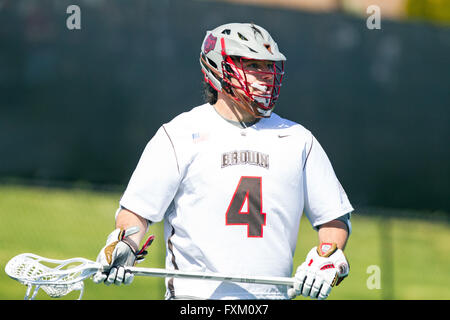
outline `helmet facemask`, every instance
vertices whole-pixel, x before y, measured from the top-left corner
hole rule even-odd
[[[252,61],[257,62],[262,60],[251,59],[243,57],[233,57],[227,56],[222,63],[222,73],[223,77],[222,81],[226,84],[223,91],[226,95],[231,96],[236,103],[257,118],[270,117],[271,113],[280,94],[281,84],[284,73],[284,61],[276,62],[270,60],[270,65],[263,69],[259,68],[258,69],[248,67]]]

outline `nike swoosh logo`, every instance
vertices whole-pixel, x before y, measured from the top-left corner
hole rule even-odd
[[[281,138],[282,138],[290,136],[289,134],[285,135],[278,134],[278,137]]]

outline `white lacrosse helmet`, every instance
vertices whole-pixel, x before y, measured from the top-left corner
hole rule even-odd
[[[230,23],[218,27],[211,31],[207,32],[201,47],[200,62],[205,81],[211,85],[214,89],[231,97],[241,106],[256,117],[270,117],[280,92],[281,84],[284,73],[284,66],[285,56],[280,52],[276,43],[265,29],[251,23]],[[246,68],[244,62],[249,60],[259,60],[272,62],[269,69],[262,71],[250,70]],[[248,82],[246,76],[250,74],[259,77],[264,76],[271,80],[267,83],[262,84]],[[241,89],[245,94],[240,94],[236,89]],[[233,83],[232,78],[238,80]],[[251,87],[258,90],[250,90]],[[254,91],[259,93],[251,93]]]

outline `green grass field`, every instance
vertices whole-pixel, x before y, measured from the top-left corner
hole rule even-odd
[[[333,289],[329,299],[450,299],[450,225],[445,222],[432,222],[425,219],[383,218],[360,212],[352,216],[353,231],[345,251],[351,266],[350,276],[339,286]],[[89,191],[74,189],[62,189],[0,185],[0,300],[23,299],[26,287],[11,279],[4,273],[4,267],[8,260],[19,253],[28,252],[55,259],[65,259],[79,256],[95,260],[99,249],[103,246],[107,235],[114,229],[114,215],[121,193]],[[160,278],[136,277],[132,285],[119,287],[98,285],[89,280],[85,281],[84,300],[95,299],[163,299],[165,290],[164,280]],[[161,223],[151,227],[149,232],[156,236],[147,259],[138,266],[163,268],[165,253],[162,225]],[[318,237],[305,218],[300,228],[299,237],[294,265],[299,265],[311,247],[315,245]],[[378,266],[380,271],[381,287],[369,289],[367,285],[377,274],[367,273],[371,266]],[[51,299],[41,291],[37,299]],[[73,299],[79,296],[75,292],[64,298]]]

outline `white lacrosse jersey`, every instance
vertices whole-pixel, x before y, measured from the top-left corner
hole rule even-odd
[[[282,118],[275,113],[251,126],[243,129],[223,119],[210,104],[204,104],[179,115],[169,122],[161,126],[145,148],[120,202],[121,206],[153,222],[164,220],[166,251],[166,268],[178,270],[245,276],[268,276],[291,277],[293,268],[293,260],[301,216],[305,213],[314,228],[354,210],[334,172],[331,164],[320,144],[308,130],[296,123]],[[209,299],[287,299],[287,287],[281,286],[172,278],[168,278],[166,297]]]

